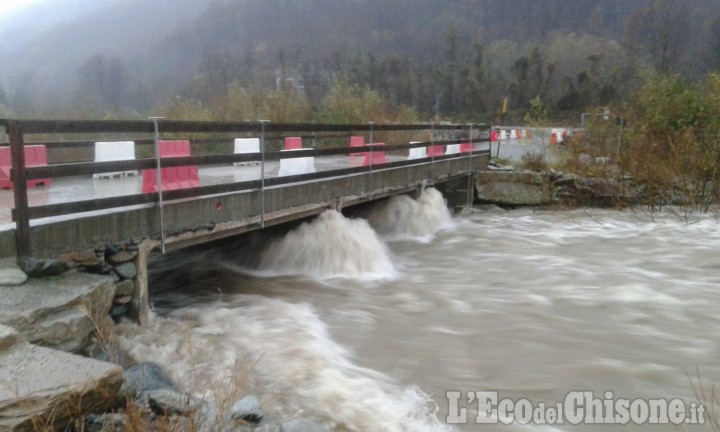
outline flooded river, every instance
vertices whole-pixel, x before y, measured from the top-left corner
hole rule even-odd
[[[393,431],[712,430],[710,426],[636,424],[592,425],[586,423],[479,425],[476,391],[497,392],[499,399],[526,400],[533,405],[562,403],[571,392],[592,391],[597,398],[610,400],[680,399],[688,407],[697,400],[701,384],[707,393],[720,379],[720,226],[712,214],[686,220],[670,213],[652,215],[642,210],[611,211],[607,210],[540,211],[482,208],[450,217],[438,193],[430,189],[417,201],[404,197],[380,203],[363,214],[366,219],[351,219],[330,211],[290,232],[214,252],[186,254],[153,264],[150,297],[156,314],[151,325],[143,330],[128,326],[122,343],[139,359],[160,362],[187,391],[230,403],[242,394],[257,393],[272,416],[314,418],[340,431]],[[459,404],[452,405],[446,392],[460,391]],[[481,420],[508,421],[504,418],[481,412]]]

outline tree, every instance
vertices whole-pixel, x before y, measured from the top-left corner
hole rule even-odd
[[[78,102],[85,107],[119,112],[128,107],[131,81],[129,71],[121,59],[117,57],[107,57],[101,54],[96,54],[83,64],[78,73],[80,79],[76,95]]]
[[[714,20],[712,21],[709,27],[708,33],[708,41],[710,49],[711,56],[714,62],[715,68],[720,68],[720,15]]]
[[[656,70],[661,73],[666,73],[681,68],[682,52],[686,42],[689,24],[689,17],[686,2],[679,0],[650,0],[648,4],[634,12],[629,19],[628,36],[632,46],[637,46],[648,54]]]
[[[366,87],[362,88],[356,85],[350,83],[344,79],[340,79],[335,82],[326,98],[323,101],[322,115],[322,120],[329,123],[344,124],[354,124],[365,123],[370,121],[379,122],[387,121],[387,112],[385,102],[379,93]]]

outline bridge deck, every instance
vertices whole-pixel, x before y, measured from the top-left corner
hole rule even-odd
[[[163,208],[163,230],[160,229],[160,213],[157,204],[145,204],[31,220],[32,254],[47,256],[120,242],[137,242],[143,239],[158,239],[164,235],[168,250],[237,234],[262,227],[316,214],[330,207],[350,205],[416,189],[421,185],[440,182],[481,169],[487,161],[487,154],[481,153],[472,157],[471,166],[467,157],[421,162],[416,165],[381,169],[373,171],[268,187],[263,191],[257,189],[165,202]],[[57,179],[51,186],[29,189],[30,206],[105,197],[138,194],[141,187],[142,177],[100,179],[84,176]],[[260,178],[260,166],[226,166],[200,167],[201,185],[223,184]],[[2,191],[0,195],[6,231],[0,232],[0,248],[9,255],[14,253],[13,232],[7,202],[12,203],[12,191]],[[315,158],[318,172],[361,165],[362,158],[342,156]],[[279,163],[267,162],[265,168],[267,178],[277,177]],[[388,156],[388,162],[404,160],[404,156]]]

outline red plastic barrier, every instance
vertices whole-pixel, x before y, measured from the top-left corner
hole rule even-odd
[[[427,157],[440,156],[444,155],[444,147],[442,146],[429,146],[427,149]]]
[[[286,137],[284,140],[284,149],[287,150],[291,150],[302,149],[302,138],[300,137]]]
[[[499,135],[497,130],[492,130],[490,136],[491,143],[492,142],[497,142],[499,138]]]
[[[160,156],[163,157],[173,157],[190,156],[190,141],[186,140],[161,140],[158,141]]]
[[[365,152],[364,157],[363,166],[382,164],[387,163],[385,152],[381,151],[373,150],[373,152]],[[386,143],[375,143],[371,145],[378,146],[384,146]]]
[[[461,143],[460,145],[460,149],[461,153],[467,153],[472,151],[473,149],[473,144],[469,143]]]
[[[13,186],[10,175],[10,171],[12,166],[12,161],[10,147],[0,147],[0,189],[13,189]],[[26,167],[47,166],[47,151],[45,145],[32,145],[24,147],[25,161]],[[27,187],[34,187],[40,185],[44,185],[48,186],[52,184],[52,180],[47,177],[42,179],[33,179],[27,181]]]
[[[557,133],[552,133],[551,136],[550,140],[550,144],[553,145],[558,143],[558,140]]]
[[[365,146],[364,137],[362,136],[351,136],[349,141],[349,145],[351,148],[354,147],[363,147]],[[364,156],[364,152],[359,152],[355,153],[351,153],[348,155],[353,156]]]
[[[185,166],[161,168],[161,174],[162,190],[172,190],[196,187],[200,186],[199,174],[197,165]],[[160,140],[158,144],[161,158],[190,156],[190,142],[187,140]],[[148,193],[157,192],[157,178],[156,169],[147,169],[142,172],[143,180],[142,193]]]

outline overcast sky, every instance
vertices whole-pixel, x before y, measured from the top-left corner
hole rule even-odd
[[[11,12],[21,9],[30,5],[42,2],[43,0],[0,0],[0,17],[1,17]]]

